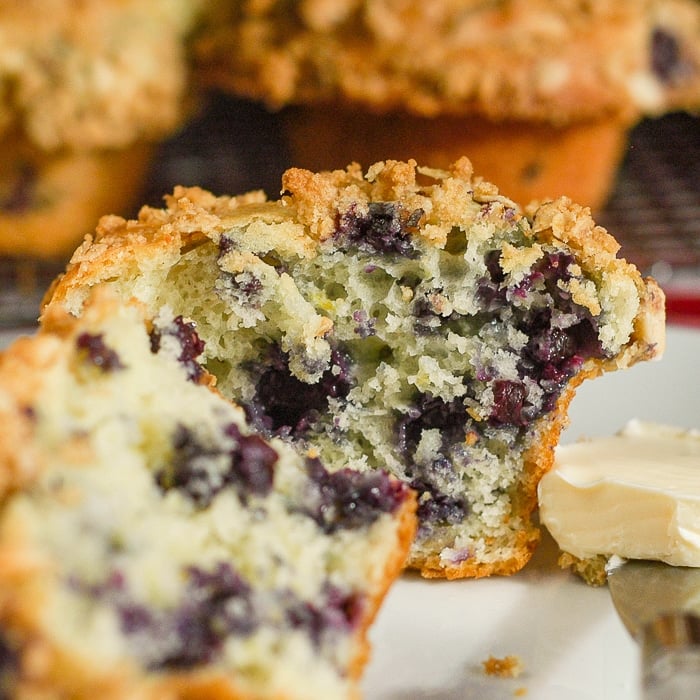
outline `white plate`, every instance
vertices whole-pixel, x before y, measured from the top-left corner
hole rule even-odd
[[[638,700],[638,651],[618,619],[605,588],[591,588],[556,567],[556,547],[547,536],[532,560],[522,572],[512,577],[457,581],[428,581],[407,574],[392,588],[372,630],[373,655],[364,680],[365,700],[496,700],[524,697],[528,700]],[[699,427],[700,399],[697,362],[700,357],[700,331],[670,326],[666,353],[662,361],[640,364],[624,372],[612,373],[582,385],[570,408],[571,423],[561,441],[571,442],[581,436],[610,435],[633,417],[687,427]],[[482,663],[491,656],[500,658],[517,654],[525,670],[516,680],[485,676]],[[0,331],[0,348],[17,334]]]
[[[457,581],[427,581],[407,574],[391,590],[372,630],[373,655],[363,683],[367,700],[497,700],[524,697],[528,700],[638,700],[638,651],[614,611],[606,588],[591,588],[556,567],[556,548],[548,536],[524,570],[512,577]],[[665,357],[660,361],[640,364],[624,372],[612,373],[583,384],[570,406],[571,423],[561,440],[568,443],[582,436],[611,435],[633,417],[685,427],[700,427],[700,403],[698,363],[700,356],[700,331],[669,327]],[[509,655],[518,655],[525,669],[516,680],[485,676],[482,663],[491,656],[502,658]]]

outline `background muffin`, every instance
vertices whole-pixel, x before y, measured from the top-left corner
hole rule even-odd
[[[0,6],[0,203],[0,254],[45,257],[66,257],[104,211],[127,211],[139,192],[154,144],[173,132],[182,121],[189,92],[185,38],[194,25],[201,0],[157,0],[147,3],[130,0],[93,0],[77,3],[66,0],[3,0]]]
[[[584,204],[599,207],[609,192],[629,128],[642,117],[700,105],[700,6],[689,0],[556,1],[524,0],[422,3],[415,0],[303,1],[240,4],[221,1],[198,45],[197,58],[205,82],[284,110],[295,163],[314,169],[344,167],[348,162],[411,157],[443,167],[465,153],[486,178],[497,182],[519,202],[565,194]]]

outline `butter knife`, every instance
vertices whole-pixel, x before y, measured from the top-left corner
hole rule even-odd
[[[622,560],[608,568],[608,583],[614,605],[622,621],[641,649],[641,680],[642,697],[646,700],[696,700],[700,697],[700,569],[670,566],[661,562]]]

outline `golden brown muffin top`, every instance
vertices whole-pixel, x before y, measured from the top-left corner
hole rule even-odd
[[[1,0],[0,6],[0,136],[10,131],[24,134],[33,143],[49,151],[63,146],[82,148],[103,147],[122,147],[140,139],[159,137],[173,129],[181,120],[186,89],[187,66],[185,58],[184,37],[192,29],[201,0],[113,0],[81,2],[66,0]]]
[[[273,107],[296,103],[345,103],[376,111],[406,110],[421,115],[478,113],[493,117],[562,122],[614,112],[628,118],[700,105],[700,6],[693,0],[444,0],[428,3],[421,0],[302,0],[294,2],[221,3],[199,45],[199,62],[206,81],[245,96],[263,100]]]

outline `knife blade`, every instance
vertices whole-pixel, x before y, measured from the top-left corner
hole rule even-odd
[[[700,569],[672,566],[658,561],[622,560],[608,568],[608,583],[613,603],[624,625],[641,647],[641,675],[640,682],[643,699],[648,700],[696,700],[700,697]]]

